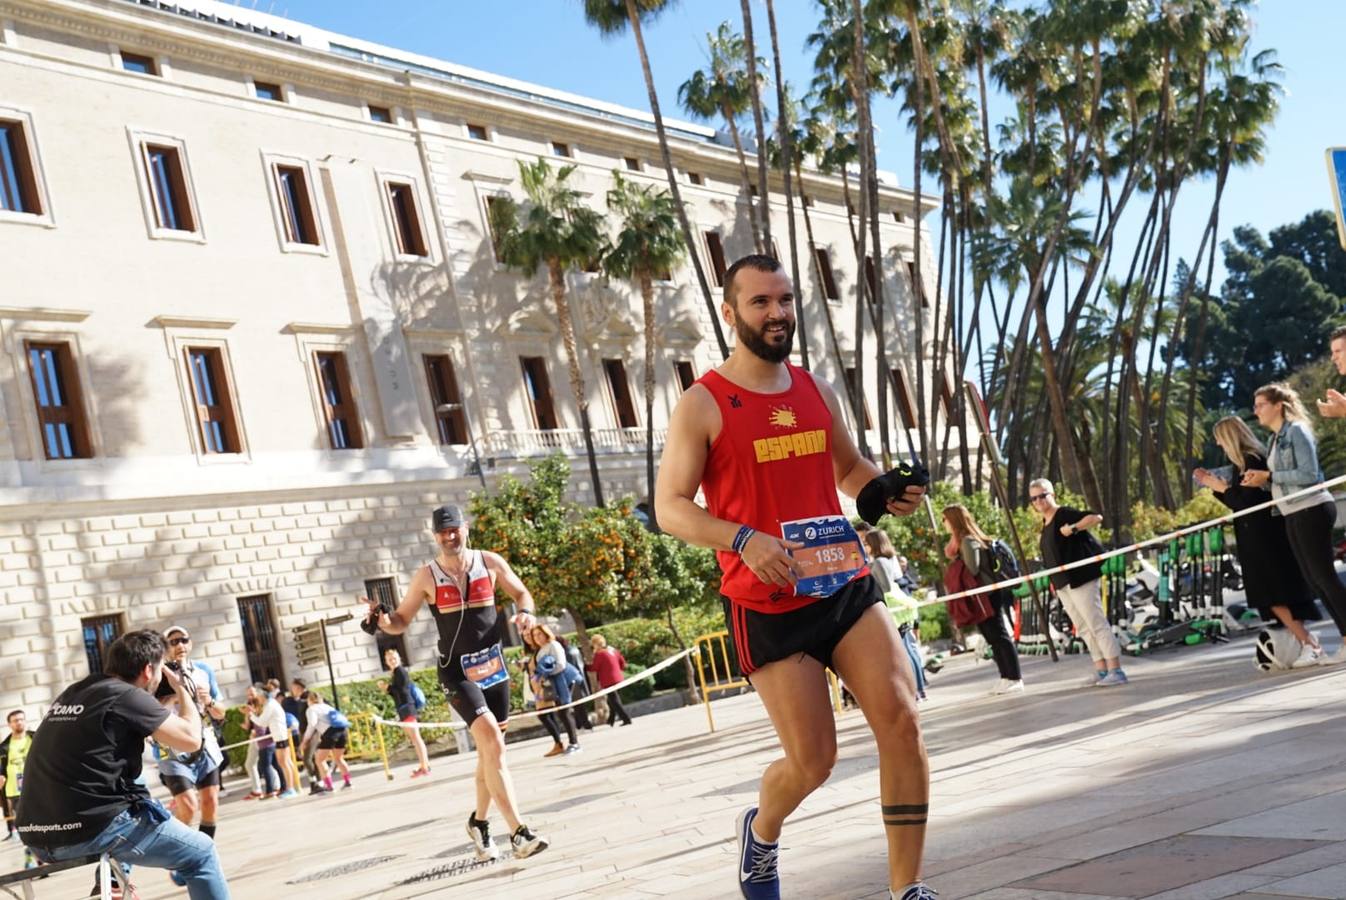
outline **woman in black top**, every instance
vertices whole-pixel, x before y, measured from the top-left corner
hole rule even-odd
[[[1301,623],[1319,619],[1316,606],[1293,555],[1286,532],[1284,516],[1275,515],[1269,508],[1234,519],[1236,551],[1241,567],[1247,601],[1266,622],[1279,621],[1305,646],[1318,647],[1318,641]],[[1266,451],[1245,423],[1236,416],[1222,418],[1214,427],[1213,436],[1233,465],[1214,471],[1199,468],[1194,471],[1194,480],[1211,490],[1219,501],[1236,512],[1270,501],[1270,491],[1240,484],[1245,471],[1267,471]]]
[[[417,725],[417,709],[411,689],[411,679],[408,671],[402,664],[398,650],[390,648],[385,651],[384,659],[387,668],[391,673],[391,681],[386,686],[385,690],[392,698],[395,704],[399,721],[404,723],[403,728],[418,757],[419,768],[412,772],[411,777],[416,778],[429,774],[428,753],[424,740]]]

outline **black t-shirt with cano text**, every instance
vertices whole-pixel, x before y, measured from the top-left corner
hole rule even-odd
[[[145,739],[160,727],[170,714],[147,691],[114,676],[96,673],[70,686],[56,699],[42,721],[27,759],[23,797],[18,806],[16,824],[21,838],[26,845],[52,848],[84,843],[98,836],[116,816],[131,806],[149,800],[148,788],[136,782],[141,773]]]

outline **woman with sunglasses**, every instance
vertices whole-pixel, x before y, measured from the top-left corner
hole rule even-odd
[[[1049,576],[1051,583],[1078,633],[1085,643],[1094,662],[1095,672],[1088,683],[1100,687],[1123,685],[1129,682],[1120,665],[1120,647],[1102,606],[1101,593],[1101,566],[1097,561]],[[1052,482],[1039,478],[1029,484],[1029,499],[1033,509],[1042,519],[1043,526],[1039,541],[1044,566],[1053,568],[1093,557],[1101,553],[1101,547],[1087,530],[1103,522],[1099,514],[1057,505]]]

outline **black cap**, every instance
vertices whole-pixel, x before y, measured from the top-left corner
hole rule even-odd
[[[880,518],[887,513],[887,503],[892,500],[901,498],[908,486],[927,486],[930,481],[928,471],[919,462],[901,463],[895,468],[871,480],[856,498],[857,510],[862,519],[871,525],[877,525]]]
[[[432,514],[432,527],[436,533],[447,529],[460,527],[466,524],[466,519],[460,507],[452,504],[448,504],[435,509]]]

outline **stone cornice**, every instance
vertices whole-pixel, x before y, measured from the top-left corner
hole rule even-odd
[[[91,315],[91,311],[42,307],[29,308],[17,307],[0,307],[0,319],[20,321],[39,322],[61,322],[76,323],[84,321]]]
[[[185,315],[159,315],[150,320],[152,324],[165,329],[178,328],[225,330],[232,328],[237,322],[237,320]]]

